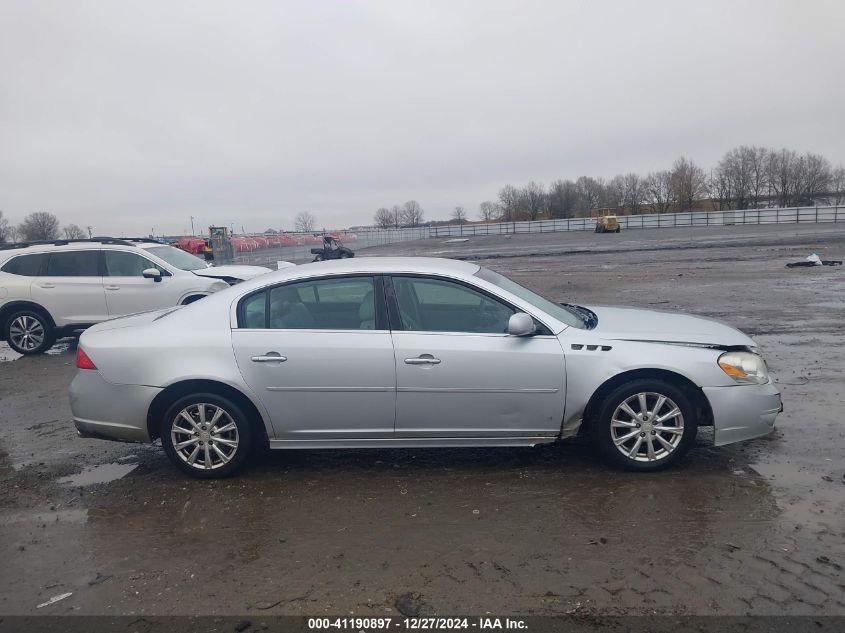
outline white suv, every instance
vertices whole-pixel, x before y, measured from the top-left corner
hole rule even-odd
[[[94,238],[89,240],[66,240],[0,245],[0,340],[5,340],[14,351],[23,354],[41,353],[50,348],[56,339],[108,319],[129,314],[190,303],[235,283],[270,271],[266,268],[255,266],[229,266],[209,267],[204,260],[163,243],[145,239]]]

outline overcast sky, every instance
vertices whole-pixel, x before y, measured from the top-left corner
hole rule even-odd
[[[845,6],[841,0],[551,2],[285,2],[0,0],[0,208],[13,223],[32,211],[47,210],[102,234],[182,233],[187,227],[223,223],[259,232],[269,227],[292,229],[295,213],[307,209],[327,228],[371,223],[376,208],[418,199],[428,219],[446,219],[457,204],[476,217],[479,202],[494,198],[501,185],[666,168],[682,153],[709,169],[734,144],[760,144],[823,153],[835,163],[845,161]]]

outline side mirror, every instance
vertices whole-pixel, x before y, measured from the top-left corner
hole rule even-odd
[[[145,278],[154,280],[154,282],[161,282],[162,278],[162,274],[158,269],[154,268],[149,268],[142,271],[142,276]]]
[[[511,316],[508,323],[507,332],[509,335],[523,337],[532,335],[536,333],[536,327],[533,319],[529,314],[517,312]]]

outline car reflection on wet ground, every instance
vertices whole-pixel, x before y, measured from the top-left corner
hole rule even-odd
[[[614,251],[540,257],[518,256],[544,243],[564,249],[573,236],[517,236],[506,241],[509,257],[485,259],[485,264],[559,300],[677,309],[720,318],[755,336],[782,391],[786,408],[773,435],[751,442],[713,449],[703,429],[696,446],[678,467],[656,474],[629,474],[608,469],[580,442],[524,449],[292,451],[264,456],[234,478],[217,481],[188,480],[170,465],[159,447],[77,439],[71,425],[65,390],[74,373],[72,344],[55,354],[0,363],[0,551],[0,614],[26,614],[56,595],[73,594],[37,612],[55,614],[399,614],[411,608],[423,613],[616,614],[649,613],[718,614],[845,614],[845,464],[842,459],[845,434],[841,413],[845,396],[845,350],[836,298],[845,286],[841,269],[785,269],[784,264],[812,251],[839,260],[845,250],[845,227],[809,231],[801,226],[778,235],[749,226],[722,244],[654,250],[620,247]],[[684,241],[683,233],[638,230],[636,243]],[[488,252],[495,249],[493,238],[447,247]],[[599,248],[619,236],[579,236]],[[402,249],[440,249],[443,244],[421,242]]]

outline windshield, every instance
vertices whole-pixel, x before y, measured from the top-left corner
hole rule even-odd
[[[579,328],[585,328],[585,320],[573,310],[549,300],[506,277],[491,270],[481,267],[475,275],[481,279],[491,283],[535,306],[558,320],[568,325]]]
[[[207,268],[207,264],[204,260],[186,252],[171,246],[157,246],[144,249],[149,252],[165,261],[165,262],[182,270],[190,271],[199,270]]]

